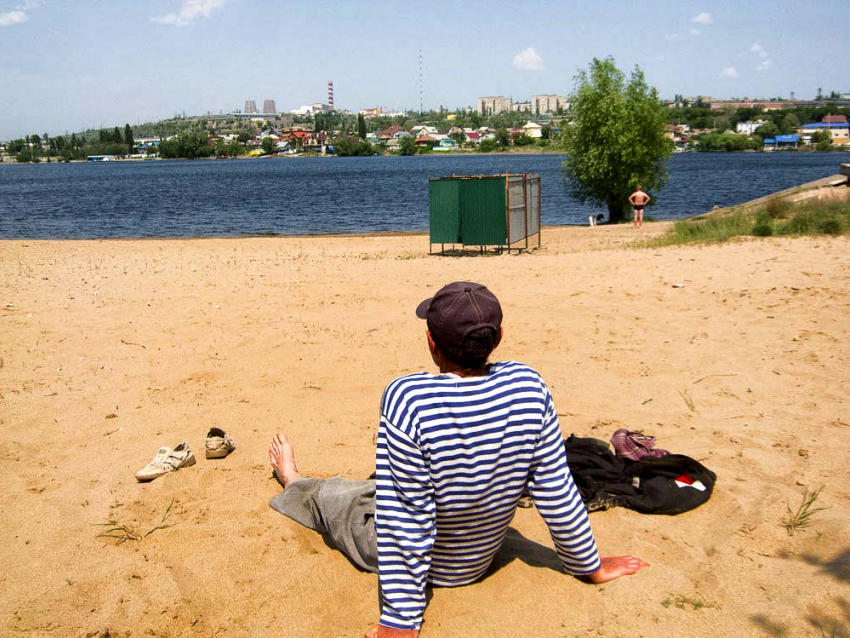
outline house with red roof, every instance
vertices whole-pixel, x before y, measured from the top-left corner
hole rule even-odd
[[[397,124],[393,124],[385,130],[380,132],[377,137],[382,140],[388,140],[392,138],[399,132],[403,130],[403,127]]]

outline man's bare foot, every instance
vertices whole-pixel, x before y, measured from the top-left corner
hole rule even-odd
[[[277,434],[272,440],[269,450],[269,456],[270,462],[275,474],[284,487],[287,487],[289,483],[301,477],[294,460],[294,450],[285,435],[281,434]]]

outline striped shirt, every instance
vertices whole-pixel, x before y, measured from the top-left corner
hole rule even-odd
[[[500,546],[527,485],[537,508],[547,524],[556,550],[567,572],[586,576],[601,566],[585,508],[570,474],[554,402],[544,381],[536,371],[518,362],[492,363],[486,376],[463,378],[453,374],[416,373],[393,380],[383,394],[377,449],[376,527],[382,606],[381,625],[402,629],[419,629],[424,611],[426,581],[438,586],[459,586],[473,582],[485,573]]]

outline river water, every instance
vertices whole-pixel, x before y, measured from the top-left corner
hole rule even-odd
[[[560,171],[563,156],[509,154],[347,158],[289,158],[14,165],[0,165],[0,238],[110,238],[281,235],[422,231],[428,230],[428,177],[505,173],[540,173],[542,180],[542,221],[544,225],[586,224],[588,215],[605,211],[581,205],[566,193]],[[850,161],[850,153],[694,153],[674,155],[668,163],[669,183],[656,194],[646,214],[660,220],[677,219],[710,210],[714,206],[734,205],[790,187],[838,173],[840,163]]]

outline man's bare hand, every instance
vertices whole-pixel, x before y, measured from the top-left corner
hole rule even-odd
[[[600,584],[612,581],[622,576],[631,575],[637,572],[641,569],[650,566],[641,559],[631,556],[620,556],[618,557],[601,557],[601,568],[589,576],[590,580],[595,584]]]
[[[396,629],[378,625],[376,625],[369,630],[364,634],[364,638],[418,638],[419,634],[419,631],[410,629],[408,630]]]

